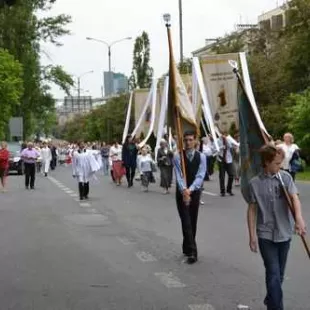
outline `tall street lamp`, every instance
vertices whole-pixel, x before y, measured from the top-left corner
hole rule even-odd
[[[90,74],[94,72],[93,70],[85,72],[84,73],[78,76],[77,75],[78,87],[78,107],[80,113],[80,101],[81,85],[81,78],[88,74]]]
[[[78,85],[78,99],[80,99],[81,85],[80,80],[81,82],[81,78],[88,74],[90,74],[94,72],[93,70],[89,71],[88,71],[84,73],[77,77]]]
[[[183,50],[183,11],[182,0],[179,0],[179,23],[180,39],[180,60],[181,64],[183,63],[183,59],[184,55]]]
[[[117,40],[111,43],[107,43],[106,41],[89,37],[86,37],[87,40],[95,41],[106,45],[108,48],[109,67],[109,72],[111,72],[111,50],[112,46],[118,43],[122,42],[126,40],[131,40],[132,38],[133,37],[128,37]]]
[[[131,40],[133,38],[131,37],[127,37],[114,41],[111,43],[109,43],[105,41],[100,39],[96,39],[91,37],[86,37],[87,40],[98,42],[107,46],[108,47],[108,51],[109,69],[109,78],[108,82],[109,88],[109,94],[105,94],[108,95],[109,95],[113,93],[112,86],[112,76],[111,59],[111,48],[116,44],[127,40]]]

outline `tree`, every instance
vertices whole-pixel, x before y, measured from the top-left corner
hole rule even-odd
[[[178,69],[181,75],[182,74],[191,74],[192,72],[192,59],[190,58],[185,58],[183,61],[178,64]]]
[[[5,138],[6,127],[11,117],[13,112],[13,108],[19,104],[23,89],[22,84],[23,84],[22,75],[22,67],[20,63],[14,59],[14,57],[5,50],[0,48],[0,107],[0,140]]]
[[[310,84],[310,55],[309,51],[310,47],[310,2],[307,0],[293,0],[289,2],[289,10],[287,15],[288,23],[284,33],[285,39],[289,57],[286,59],[285,66],[289,74],[294,91],[297,92],[301,90],[305,90]]]
[[[310,134],[309,130],[310,118],[310,88],[299,94],[291,94],[287,100],[290,107],[286,112],[288,113],[288,122],[289,130],[294,133],[295,138],[298,142],[299,146],[309,154],[310,150]]]
[[[144,31],[141,36],[137,37],[135,42],[133,54],[133,67],[131,76],[129,82],[131,89],[142,88],[149,88],[152,82],[153,70],[149,65],[150,61],[150,42],[148,34]]]
[[[110,99],[106,104],[95,109],[86,115],[77,116],[70,122],[66,123],[62,131],[61,137],[69,141],[76,141],[80,140],[91,141],[105,141],[110,143],[114,140],[121,141],[124,127],[124,120],[126,117],[126,109],[129,99],[128,94],[122,95]],[[132,117],[131,122],[130,130],[133,130],[133,119]]]
[[[42,99],[49,90],[47,83],[51,82],[55,83],[68,92],[70,88],[73,84],[73,80],[68,76],[60,66],[54,66],[42,67],[40,62],[41,42],[50,42],[57,45],[61,45],[58,40],[61,36],[69,33],[65,26],[72,20],[69,16],[63,14],[52,17],[39,17],[38,11],[48,11],[57,0],[24,0],[18,2],[11,8],[4,6],[0,11],[0,46],[5,48],[23,65],[23,85],[24,91],[19,105],[13,111],[15,116],[22,116],[24,121],[24,132],[25,138],[30,136],[35,130],[36,124],[44,111],[49,112],[49,109],[53,110],[55,106],[43,105],[46,101]]]

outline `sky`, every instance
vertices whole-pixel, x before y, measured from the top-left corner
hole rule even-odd
[[[133,37],[131,41],[124,41],[112,47],[112,70],[116,72],[122,72],[129,76],[132,68],[132,59],[134,39],[144,31],[148,32],[151,43],[151,65],[154,69],[154,77],[159,77],[168,71],[168,53],[166,29],[162,17],[164,13],[170,13],[172,18],[172,29],[174,49],[177,62],[179,58],[179,37],[178,0],[62,0],[58,0],[48,15],[67,14],[72,16],[72,23],[68,26],[73,35],[61,37],[62,47],[58,47],[48,44],[43,44],[42,60],[44,64],[62,65],[66,71],[76,77],[88,71],[94,72],[81,77],[81,95],[89,95],[100,98],[103,81],[102,72],[108,70],[108,54],[107,47],[103,44],[86,40],[87,36],[111,42],[127,37]],[[184,57],[190,57],[193,51],[204,46],[206,38],[216,38],[224,35],[234,30],[237,23],[257,23],[257,16],[274,8],[283,0],[183,0],[183,13]],[[59,88],[52,86],[52,92],[55,98],[62,99],[65,94]],[[71,94],[77,95],[74,89]]]

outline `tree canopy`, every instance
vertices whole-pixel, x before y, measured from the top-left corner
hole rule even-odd
[[[12,114],[12,109],[19,105],[21,96],[23,91],[22,68],[21,64],[10,54],[4,49],[0,48],[0,107],[0,140],[5,138],[5,133],[7,130],[7,125]]]
[[[150,42],[148,34],[144,31],[141,36],[137,37],[135,42],[133,54],[133,65],[132,72],[129,83],[130,83],[130,88],[133,89],[139,88],[141,89],[150,87],[152,80],[153,70],[150,66]]]
[[[66,27],[71,22],[71,17],[63,14],[52,17],[39,17],[38,11],[49,11],[56,0],[17,0],[15,4],[11,7],[5,6],[0,9],[0,46],[8,51],[21,65],[23,69],[22,84],[23,91],[21,95],[19,105],[12,103],[8,117],[15,116],[22,116],[24,123],[24,138],[31,136],[35,131],[38,120],[42,121],[42,116],[45,112],[47,114],[55,109],[55,103],[49,91],[50,89],[49,83],[54,83],[58,85],[67,92],[73,84],[72,78],[59,66],[42,66],[40,60],[41,46],[42,42],[48,42],[61,46],[60,37],[71,33]],[[45,100],[48,96],[49,100]]]

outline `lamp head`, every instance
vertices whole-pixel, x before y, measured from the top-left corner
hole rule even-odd
[[[167,13],[163,15],[163,18],[165,22],[167,27],[168,27],[172,24],[170,23],[171,21],[171,15],[168,13]]]

